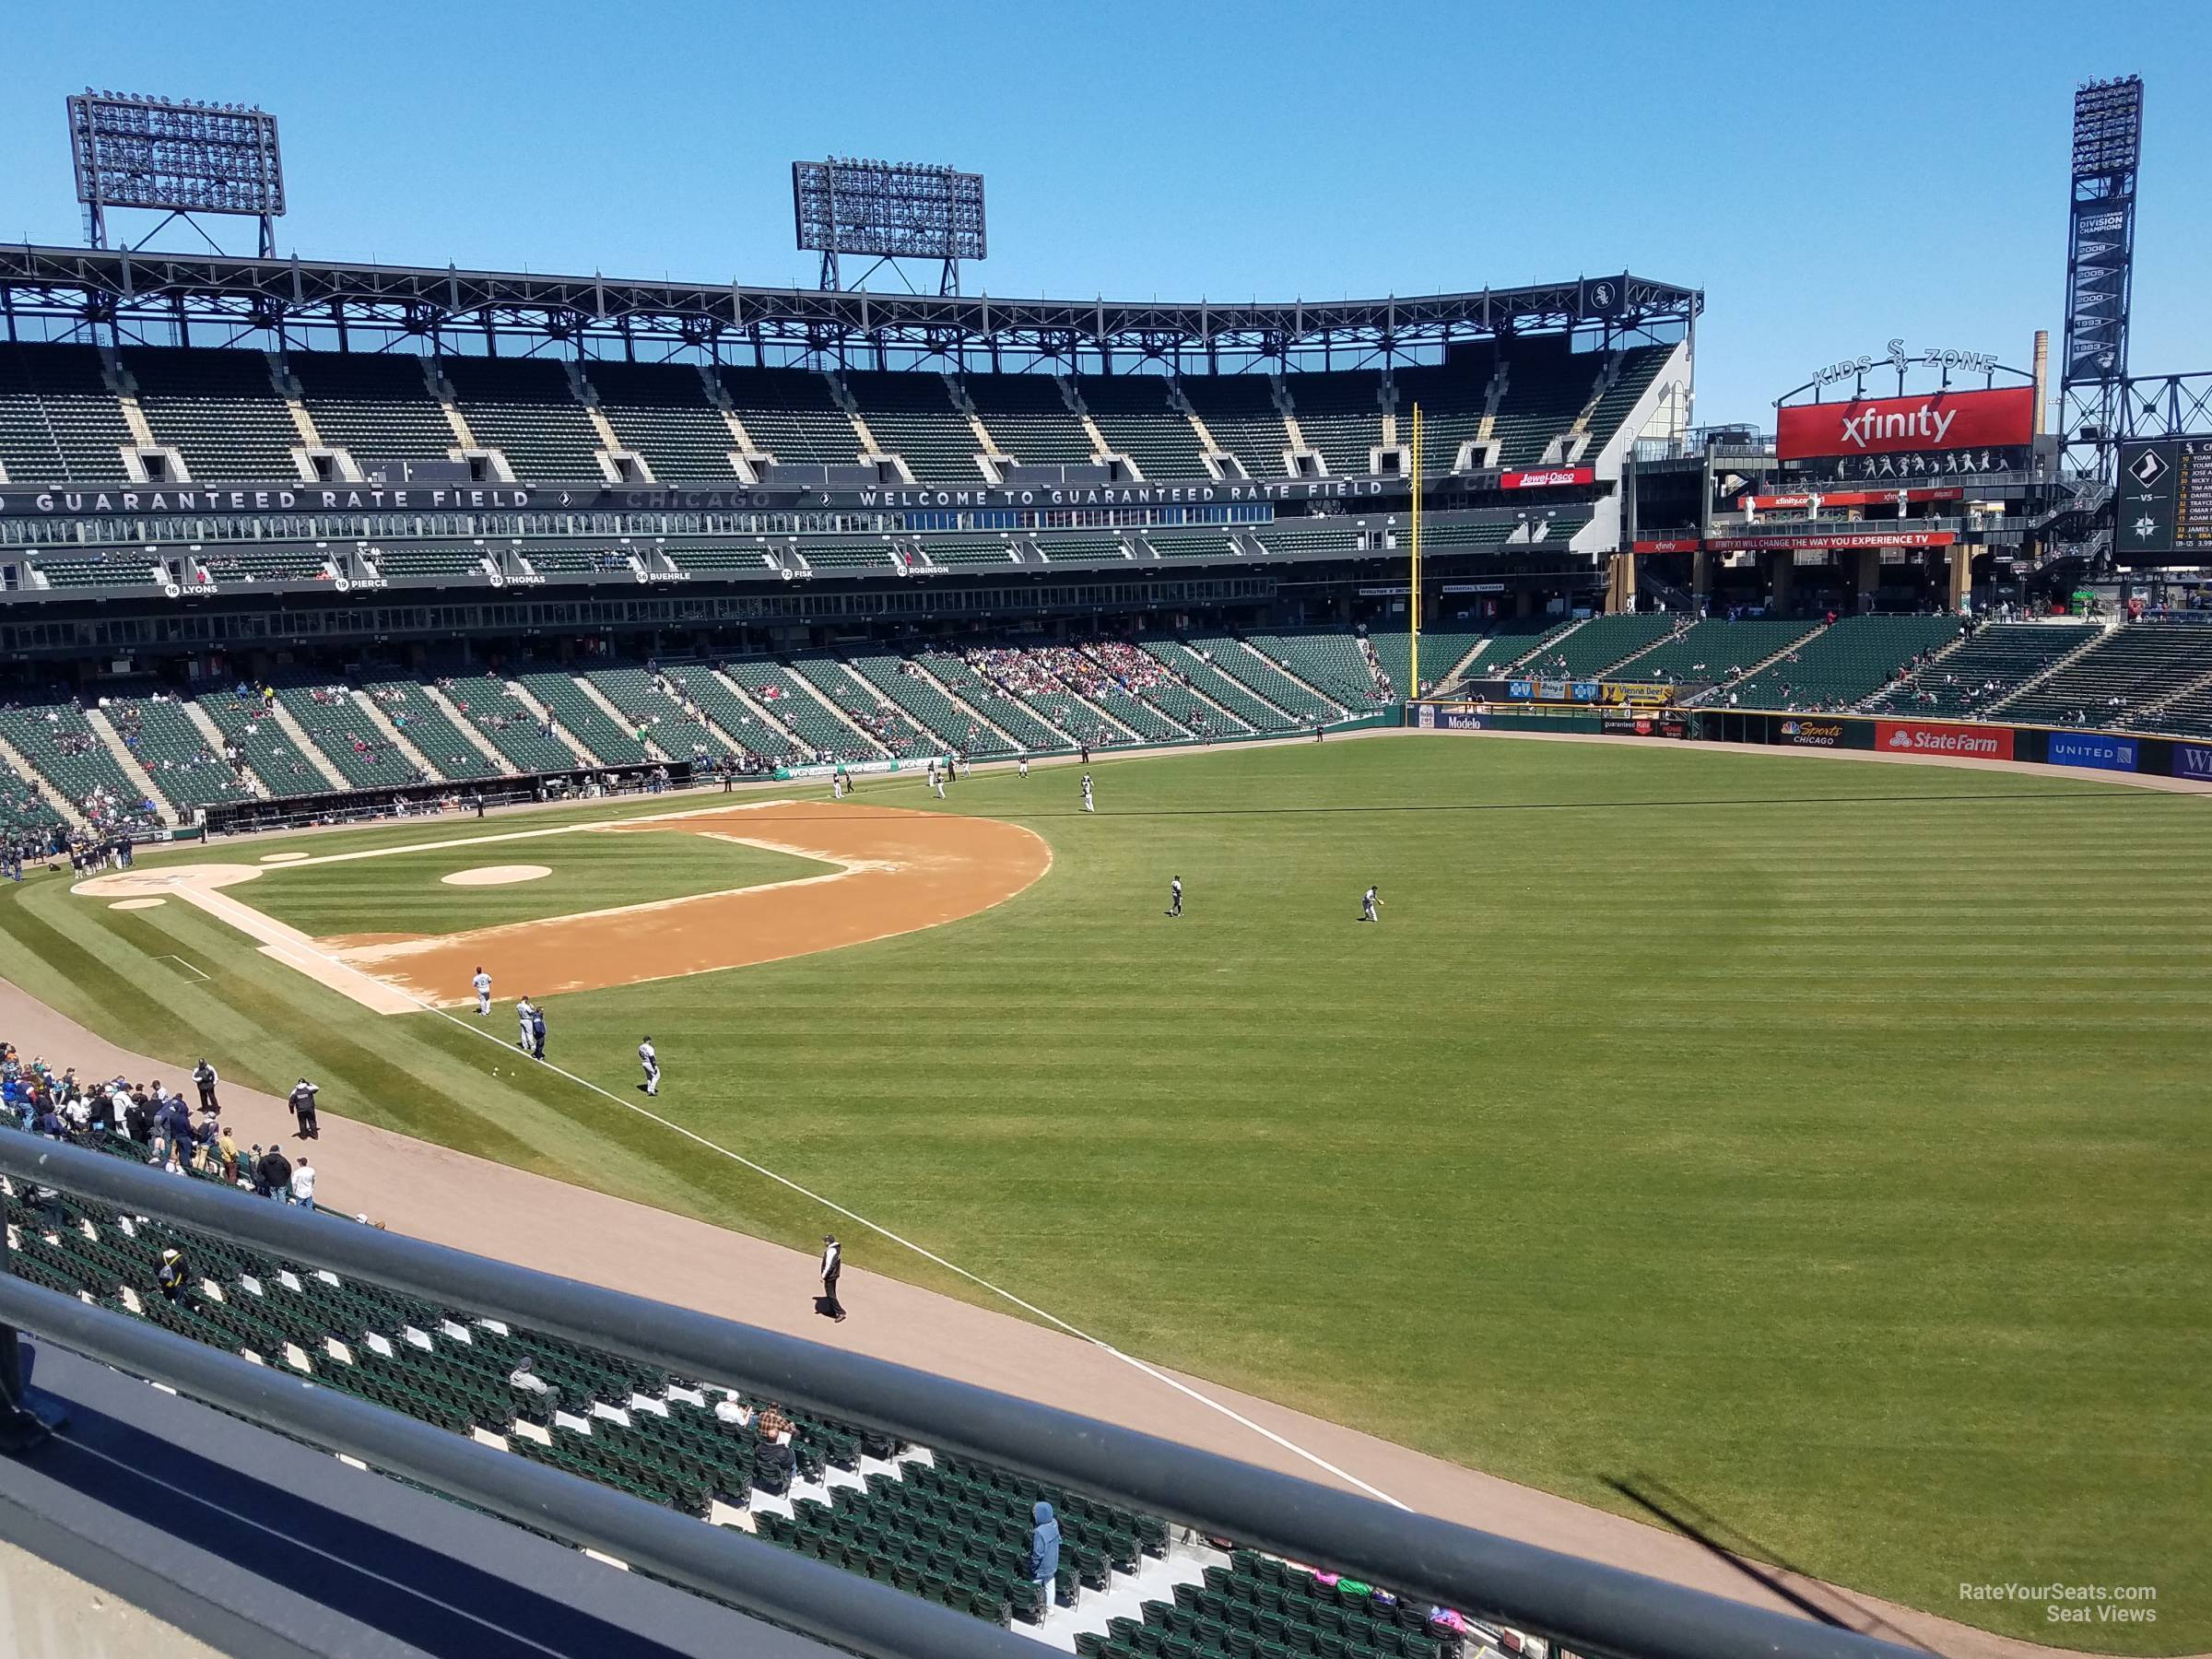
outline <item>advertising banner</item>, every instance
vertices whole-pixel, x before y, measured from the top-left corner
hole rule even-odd
[[[1777,455],[1783,459],[2026,446],[2032,442],[2036,397],[2032,385],[1982,391],[1934,393],[1912,396],[1785,406],[1777,410]]]
[[[1502,695],[1510,700],[1563,703],[1595,703],[1601,700],[1602,685],[1594,680],[1539,679],[1516,678],[1502,682]]]
[[[1821,716],[1793,716],[1780,720],[1775,728],[1775,741],[1785,746],[1832,748],[1872,747],[1872,729],[1862,722],[1847,722],[1839,718]]]
[[[1485,730],[1491,726],[1493,717],[1478,712],[1471,706],[1422,703],[1409,709],[1410,722],[1419,730]]]
[[[2139,746],[2134,738],[2053,731],[2048,735],[2046,759],[2049,764],[2131,772],[2137,770]]]
[[[2011,760],[2014,757],[2014,734],[2010,727],[1970,725],[1887,719],[1876,721],[1876,747],[1882,751],[1947,755],[1984,759]]]
[[[1500,475],[1499,488],[1508,490],[1552,487],[1583,486],[1594,482],[1594,468],[1576,466],[1557,467],[1505,471]]]
[[[1689,735],[1689,723],[1686,714],[1673,710],[1637,710],[1608,708],[1603,715],[1603,730],[1606,735],[1685,739]]]
[[[1702,545],[1697,536],[1675,536],[1635,540],[1630,550],[1638,554],[1664,554],[1697,552]]]
[[[948,764],[945,757],[911,757],[903,759],[883,759],[844,763],[817,763],[774,769],[772,778],[778,782],[827,778],[841,771],[851,776],[924,770],[933,764],[942,768]]]
[[[2212,746],[2176,742],[2171,745],[2171,776],[2212,784]]]
[[[1709,539],[1707,546],[1717,552],[1774,549],[1847,550],[1865,548],[1940,548],[1951,547],[1957,540],[1955,532],[1895,530],[1812,533],[1809,527],[1805,534],[1778,529],[1754,534],[1716,535]]]
[[[1958,500],[1963,499],[1964,489],[1957,487],[1904,488],[1894,490],[1843,490],[1759,495],[1747,494],[1737,498],[1735,505],[1740,510],[1809,510],[1815,506],[1841,507],[1897,504],[1900,498],[1910,503]]]

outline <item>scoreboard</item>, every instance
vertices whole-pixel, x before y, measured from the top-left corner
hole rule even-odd
[[[2114,547],[2114,560],[2121,564],[2212,564],[2212,437],[2125,443],[2121,447]]]

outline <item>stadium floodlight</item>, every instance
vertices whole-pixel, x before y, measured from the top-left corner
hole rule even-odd
[[[106,211],[116,207],[162,211],[166,216],[139,245],[175,218],[191,224],[218,253],[221,251],[193,217],[199,214],[241,215],[258,219],[260,255],[274,255],[274,219],[286,210],[276,117],[258,108],[88,90],[65,100],[77,197],[85,205],[88,238],[93,247],[106,246]]]
[[[832,157],[823,161],[797,161],[793,164],[794,221],[798,249],[822,254],[820,285],[826,289],[838,289],[840,254],[875,259],[855,287],[884,264],[909,258],[941,262],[940,294],[959,293],[958,263],[987,257],[982,175],[939,166]]]

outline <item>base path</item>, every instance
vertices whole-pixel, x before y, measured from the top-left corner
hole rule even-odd
[[[1771,1568],[1747,1569],[1670,1532],[1478,1472],[1185,1374],[1141,1370],[1110,1348],[873,1273],[849,1254],[840,1293],[853,1317],[834,1326],[813,1315],[814,1255],[349,1121],[325,1107],[317,1196],[330,1207],[367,1213],[398,1232],[904,1364],[1129,1427],[1324,1484],[1339,1485],[1286,1445],[1305,1449],[1427,1513],[1779,1611],[1803,1613],[1778,1591],[1806,1600],[1846,1627],[1956,1659],[2052,1659],[2058,1652]],[[190,1068],[176,1058],[152,1059],[117,1048],[0,979],[0,1038],[92,1076],[182,1076]],[[292,1138],[283,1100],[225,1081],[222,1113],[246,1144]]]
[[[262,865],[226,864],[165,865],[93,877],[72,889],[87,896],[123,899],[175,895],[261,941],[264,951],[380,1013],[406,1013],[431,1006],[466,1006],[476,968],[541,995],[589,991],[781,959],[915,931],[972,915],[1020,892],[1050,869],[1051,849],[1035,831],[1002,821],[847,803],[768,801],[531,831],[446,839],[293,861],[283,868],[368,860],[439,847],[488,846],[556,836],[681,832],[794,854],[835,866],[823,876],[435,935],[313,939],[262,912],[235,890],[266,873]]]

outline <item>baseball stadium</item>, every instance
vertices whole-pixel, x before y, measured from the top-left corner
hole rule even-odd
[[[0,245],[0,1564],[26,1654],[1082,1654],[1087,1659],[1686,1659],[2200,1655],[2212,1646],[2212,1158],[2204,1011],[2212,985],[2212,373],[2130,374],[2124,341],[2144,83],[2077,92],[2060,342],[1851,358],[1776,395],[1773,429],[1696,424],[1697,349],[1743,302],[1634,270],[1374,300],[1129,301],[981,297],[983,181],[952,169],[835,159],[793,166],[793,215],[816,288],[278,257],[276,120],[259,109],[88,91],[66,99],[84,245]],[[134,245],[123,227],[150,213],[261,233],[254,253]]]

